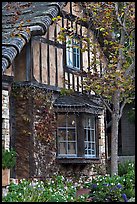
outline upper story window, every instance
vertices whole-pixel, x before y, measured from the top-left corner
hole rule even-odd
[[[58,152],[57,154],[59,158],[69,158],[73,157],[78,158],[78,157],[89,158],[96,158],[97,156],[97,151],[96,145],[97,147],[96,136],[96,124],[95,115],[91,114],[82,113],[78,115],[74,113],[65,114],[61,113],[58,113],[57,118],[58,125],[57,130],[57,146]]]
[[[66,36],[66,65],[71,68],[81,69],[80,68],[80,47],[79,47],[80,45],[78,40],[73,38],[71,39],[70,37]]]

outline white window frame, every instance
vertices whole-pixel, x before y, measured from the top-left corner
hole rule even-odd
[[[70,36],[66,36],[66,65],[71,68],[80,69],[80,48],[74,46],[80,46],[79,42],[77,42],[79,41],[73,38],[68,37]]]
[[[66,120],[64,126],[58,126],[57,129],[57,137],[58,153],[58,157],[70,158],[73,157],[78,158],[77,152],[79,147],[77,146],[78,144],[78,137],[77,125],[76,123],[77,119],[75,113],[71,113],[70,116],[73,114],[75,115],[75,126],[73,127],[68,126],[68,115],[64,113],[60,114],[63,115],[64,115]],[[83,143],[84,141],[84,157],[87,158],[96,158],[97,154],[96,153],[96,125],[95,115],[87,114],[85,112],[84,119],[84,138]],[[68,151],[69,151],[68,144],[72,142],[75,143],[75,154],[69,154]],[[75,140],[68,140],[68,131],[70,130],[74,130],[75,134]],[[60,145],[61,143],[65,143],[67,147],[66,148],[66,154],[60,153]],[[59,140],[59,131],[61,131],[61,130],[65,131],[65,139],[63,140]],[[90,137],[90,141],[89,139]]]
[[[65,133],[66,131],[66,136],[65,138],[67,139],[63,140],[59,140],[61,141],[58,140],[58,155],[60,157],[65,157],[63,156],[71,158],[69,157],[77,157],[77,131],[76,124],[76,122],[74,127],[69,127],[68,124],[68,115],[66,114],[62,114],[65,115],[66,119],[66,127],[60,126],[57,128],[57,134],[58,136],[58,131],[62,130],[66,130]],[[66,151],[66,154],[59,154],[59,144],[62,143],[66,143],[67,148],[66,149],[67,153]],[[68,147],[69,143],[75,143],[75,151],[76,153],[74,154],[69,154],[68,151],[69,153],[69,149]],[[68,140],[68,130],[74,130],[75,132],[75,140]],[[75,122],[76,120],[76,115],[75,117]]]
[[[86,132],[85,138],[85,142],[84,140],[85,146],[85,157],[96,157],[96,144],[95,129],[95,116],[93,119],[91,116],[87,116],[85,119],[86,121],[84,121],[86,123],[84,129],[85,134]],[[93,127],[91,127],[91,119],[93,122]],[[90,141],[89,139],[88,137],[90,137]],[[87,119],[88,121],[87,123]],[[90,136],[89,134],[90,132]]]

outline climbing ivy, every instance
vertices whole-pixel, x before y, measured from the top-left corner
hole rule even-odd
[[[27,114],[22,114],[22,116],[21,116],[23,120],[22,122],[25,129],[25,125],[26,125],[31,122],[30,121],[34,123],[34,129],[36,132],[36,136],[39,141],[43,143],[52,141],[54,136],[54,132],[56,128],[56,123],[55,114],[53,109],[53,105],[52,101],[53,93],[49,91],[35,87],[27,86],[18,86],[14,84],[13,88],[12,89],[12,95],[14,95],[14,99],[16,102],[15,106],[19,106],[16,104],[19,104],[21,110],[21,103],[27,111]],[[23,132],[29,135],[31,133],[25,131]]]

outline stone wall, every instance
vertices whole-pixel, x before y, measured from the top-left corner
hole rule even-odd
[[[100,119],[98,119],[99,121],[98,120],[99,126],[99,157],[102,158],[102,161],[105,162],[105,127],[104,114],[101,115],[97,117]]]
[[[23,178],[38,177],[45,178],[53,176],[53,174],[61,174],[67,177],[71,177],[76,178],[80,177],[93,176],[97,174],[105,174],[105,142],[104,119],[104,115],[100,115],[98,120],[99,124],[99,132],[100,130],[99,139],[99,154],[100,160],[95,160],[90,163],[86,164],[60,164],[56,158],[56,138],[55,129],[51,125],[52,120],[48,119],[49,115],[52,119],[54,114],[48,111],[52,109],[51,108],[47,95],[46,91],[43,97],[46,101],[40,101],[40,94],[42,90],[38,90],[38,98],[35,99],[36,93],[31,90],[31,86],[28,90],[24,87],[18,87],[15,92],[17,97],[14,96],[15,117],[15,125],[14,137],[15,145],[17,153],[16,178]],[[45,102],[48,101],[48,107]],[[53,94],[52,98],[55,96]]]
[[[9,95],[8,90],[2,90],[2,144],[5,149],[9,149],[10,136],[9,133]]]

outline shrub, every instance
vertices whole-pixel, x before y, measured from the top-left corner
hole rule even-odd
[[[13,149],[9,150],[2,149],[2,169],[7,169],[5,168],[9,169],[14,167],[16,162],[16,153]]]
[[[134,168],[134,162],[128,160],[122,163],[119,163],[118,166],[118,175],[121,176],[125,175],[126,174]]]
[[[90,197],[92,197],[92,202],[122,202],[123,200],[122,194],[123,192],[124,187],[122,183],[122,178],[118,176],[112,176],[114,177],[106,176],[99,176],[95,178],[94,178],[92,183],[91,186],[91,190]]]
[[[35,179],[31,180],[21,179],[18,185],[11,183],[9,187],[9,191],[7,195],[1,200],[4,202],[89,202],[126,202],[135,197],[135,174],[134,163],[129,163],[128,172],[122,176],[116,175],[110,177],[109,175],[102,176],[98,176],[92,179],[92,183],[89,178],[83,179],[79,178],[79,181],[74,183],[71,179],[67,179],[60,175],[55,175],[51,178],[44,181],[39,181]],[[90,190],[89,195],[83,195],[76,197],[77,190],[83,188],[89,188]]]
[[[68,181],[66,182],[63,176],[54,176],[54,177],[48,180],[44,181],[39,181],[35,179],[32,181],[24,179],[20,180],[19,184],[18,185],[11,183],[8,190],[8,194],[4,197],[3,198],[3,202],[67,202],[71,201],[71,202],[75,200],[76,190],[77,189],[73,186],[72,182]]]
[[[133,162],[129,162],[127,166],[127,162],[126,164],[127,170],[123,175],[123,172],[125,171],[121,170],[121,174],[123,176],[115,175],[111,177],[109,175],[105,176],[99,176],[93,179],[92,184],[87,184],[87,186],[91,188],[91,190],[90,197],[92,198],[92,202],[127,202],[130,198],[135,197],[135,167]],[[122,165],[122,167],[121,169],[124,167]]]

